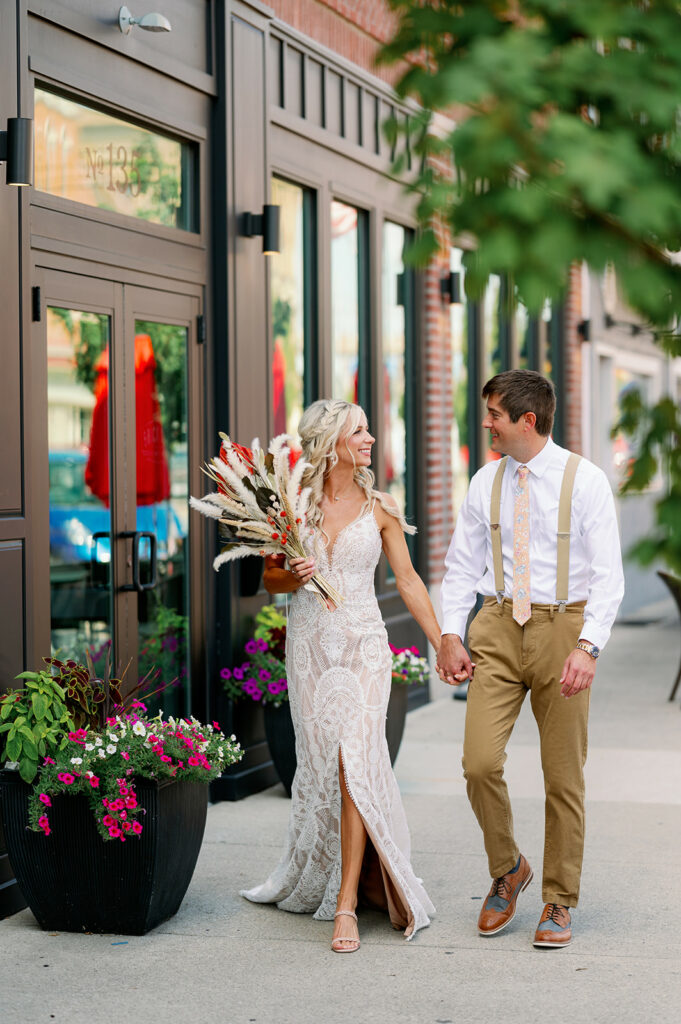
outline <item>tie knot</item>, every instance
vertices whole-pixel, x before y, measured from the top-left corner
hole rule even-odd
[[[519,466],[518,475],[521,481],[523,481],[527,478],[529,471],[526,465]]]

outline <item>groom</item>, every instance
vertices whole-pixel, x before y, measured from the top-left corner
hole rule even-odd
[[[542,898],[545,904],[534,938],[534,946],[560,948],[572,941],[571,911],[578,903],[584,836],[584,781],[590,689],[600,651],[607,641],[623,592],[623,575],[613,495],[605,474],[590,462],[556,445],[550,437],[557,402],[552,383],[534,371],[514,370],[495,375],[482,389],[488,408],[482,426],[490,431],[492,450],[506,457],[483,466],[471,480],[448,552],[442,591],[443,633],[437,664],[442,679],[456,686],[456,675],[466,671],[472,679],[468,692],[463,763],[469,799],[482,830],[493,883],[477,921],[480,935],[498,934],[514,917],[519,894],[529,885],[534,873],[515,842],[511,808],[503,773],[507,743],[527,692],[538,727],[546,796]],[[470,658],[462,641],[468,614],[478,591],[485,599],[469,630]]]

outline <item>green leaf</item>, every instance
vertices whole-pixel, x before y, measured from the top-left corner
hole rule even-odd
[[[21,738],[17,734],[11,735],[7,742],[5,751],[7,758],[11,761],[19,761],[21,756],[22,746]]]
[[[0,708],[0,717],[3,721],[7,719],[12,712],[14,705],[13,701],[4,700]]]
[[[33,782],[37,773],[38,767],[38,761],[33,759],[26,758],[21,761],[19,771],[22,779],[29,784]]]
[[[46,713],[48,706],[48,700],[42,693],[34,693],[32,696],[32,706],[36,719],[40,721],[45,718]]]

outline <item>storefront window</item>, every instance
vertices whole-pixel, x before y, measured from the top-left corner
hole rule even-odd
[[[301,414],[308,400],[306,393],[306,337],[312,328],[307,313],[314,283],[313,275],[308,272],[312,253],[306,252],[306,242],[309,232],[309,220],[312,215],[312,193],[293,183],[273,177],[271,191],[273,203],[280,206],[281,252],[271,257],[272,321],[273,353],[272,362],[274,433],[296,433]],[[308,241],[307,248],[311,250],[312,246]]]
[[[104,658],[110,654],[112,631],[112,606],[109,586],[111,554],[110,471],[109,444],[109,359],[110,319],[106,315],[58,307],[47,307],[47,398],[49,469],[50,574],[52,650],[62,657],[83,661],[86,649]]]
[[[196,200],[195,148],[191,145],[131,123],[41,88],[35,89],[35,189],[53,195],[101,209],[134,217],[153,223],[190,231],[197,231]]]
[[[451,421],[452,497],[454,512],[458,511],[465,496],[468,485],[470,461],[469,438],[469,381],[468,306],[465,295],[464,279],[465,273],[462,263],[463,252],[459,249],[450,249],[450,270],[460,274],[460,294],[461,302],[450,304],[450,328],[452,371],[452,400],[453,404]]]
[[[359,398],[360,339],[360,292],[359,288],[360,252],[359,212],[356,208],[335,200],[331,203],[331,282],[332,298],[331,323],[332,397],[356,403]]]
[[[406,506],[407,414],[406,373],[406,331],[405,318],[409,301],[408,279],[402,259],[407,234],[404,228],[394,223],[386,222],[383,228],[383,256],[382,271],[383,335],[382,342],[383,364],[383,456],[386,488],[395,498],[400,508],[404,510]]]

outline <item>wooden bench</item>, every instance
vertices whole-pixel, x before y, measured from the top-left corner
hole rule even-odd
[[[662,571],[658,571],[658,575],[667,586],[671,593],[676,603],[680,614],[681,614],[681,579],[672,575]],[[669,701],[673,701],[677,690],[681,681],[681,663],[669,697]]]

